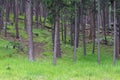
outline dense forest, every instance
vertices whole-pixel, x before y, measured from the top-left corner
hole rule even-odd
[[[120,70],[119,66],[120,66],[119,62],[120,54],[120,0],[0,0],[0,64],[2,65],[0,68],[0,80],[118,80],[120,79],[118,75]],[[107,74],[103,77],[104,73]],[[70,67],[73,65],[75,67]],[[72,72],[69,72],[69,68],[70,70]],[[14,75],[14,77],[9,77]],[[79,68],[81,72],[80,74]],[[69,75],[62,75],[67,74]],[[32,68],[29,67],[32,66]],[[47,68],[50,67],[50,69]],[[112,76],[113,73],[113,78]]]

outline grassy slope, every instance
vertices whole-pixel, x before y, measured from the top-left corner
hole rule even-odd
[[[29,62],[26,55],[21,54],[17,54],[16,51],[11,48],[7,49],[5,47],[8,43],[8,41],[6,40],[0,39],[0,80],[120,80],[120,61],[117,61],[117,63],[114,67],[112,64],[112,47],[110,47],[102,46],[101,51],[101,63],[99,66],[97,63],[97,52],[93,55],[91,52],[92,47],[89,43],[87,49],[87,56],[85,57],[84,58],[83,53],[82,46],[79,47],[77,51],[77,62],[73,62],[73,58],[72,60],[73,54],[73,47],[71,47],[68,45],[62,45],[63,54],[62,59],[58,59],[57,64],[55,67],[52,63],[52,55],[51,48],[52,50],[51,39],[51,35],[49,32],[45,31],[38,30],[34,29],[34,32],[39,34],[39,37],[34,38],[34,41],[39,42],[45,43],[46,44],[44,47],[44,52],[42,53],[41,54],[42,57],[35,59],[37,60],[33,62]],[[26,39],[27,38],[26,33],[21,30],[20,33],[22,37]],[[12,29],[11,27],[10,32],[14,32],[13,27]],[[22,26],[23,26],[23,24],[19,24]]]
[[[77,60],[77,62],[73,62],[72,60],[72,56],[70,55],[68,57],[68,54],[71,54],[72,51],[70,47],[66,47],[66,55],[65,52],[62,58],[63,59],[58,59],[57,64],[56,66],[52,65],[52,56],[49,56],[47,55],[39,59],[38,59],[34,62],[29,62],[26,57],[15,55],[11,57],[5,57],[0,59],[0,80],[119,80],[120,68],[120,61],[119,63],[118,61],[116,66],[112,66],[112,60],[111,56],[107,55],[107,52],[106,54],[104,50],[102,53],[102,61],[101,65],[98,65],[96,61],[97,59],[97,55],[93,55],[89,53],[86,57],[83,57],[80,50],[78,50],[78,55],[80,55]],[[12,53],[13,51],[11,48],[9,51],[10,53],[2,47],[0,47],[0,51],[1,55],[5,54],[9,54]],[[50,54],[50,52],[44,52],[44,54]]]

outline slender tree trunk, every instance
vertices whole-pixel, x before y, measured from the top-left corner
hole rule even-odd
[[[72,47],[74,44],[74,25],[75,24],[71,23],[70,28],[70,43]]]
[[[54,53],[53,60],[53,64],[56,65],[56,61],[57,57],[61,57],[60,48],[60,41],[59,28],[59,9],[60,7],[59,0],[56,0],[56,5],[54,5],[59,7],[55,9],[55,29],[54,42]]]
[[[73,60],[76,61],[76,54],[77,42],[77,7],[75,2],[75,35],[74,39],[75,37],[74,44],[74,56]]]
[[[111,5],[109,5],[109,28],[111,28]]]
[[[42,10],[42,7],[41,9],[42,4],[40,2],[39,9],[39,18],[40,26],[41,30],[43,25],[42,24],[42,12],[41,14]]]
[[[66,45],[66,36],[67,30],[65,18],[64,16],[64,42]]]
[[[42,28],[43,30],[46,24],[47,16],[46,8],[44,7],[43,7],[43,13],[44,19]]]
[[[27,22],[26,15],[27,15],[25,10],[24,17],[24,30],[27,31],[27,23],[26,20]]]
[[[4,24],[3,23],[3,11],[4,13],[3,6],[3,1],[0,1],[1,8],[0,9],[0,32],[1,34],[1,29],[2,29]]]
[[[20,5],[20,14],[23,15],[25,11],[25,0],[21,0]]]
[[[54,43],[55,31],[55,23],[54,23],[52,31],[52,37],[53,47],[54,47]],[[54,48],[52,49],[54,50]]]
[[[64,27],[63,21],[63,17],[61,13],[61,22],[62,20],[61,25],[61,31],[62,41],[64,41],[64,31],[63,33],[64,29],[63,27]]]
[[[77,14],[77,49],[79,45],[79,41],[80,31],[80,7],[78,7]]]
[[[83,24],[85,24],[84,21],[84,11],[85,13],[84,8],[85,8],[84,5],[84,0],[82,0],[81,5],[81,21],[82,33],[83,45],[83,53],[85,57],[86,55],[86,38],[85,38],[86,36],[85,31],[85,27],[87,27]]]
[[[9,9],[8,11],[9,7],[8,9],[9,5],[9,0],[6,0],[6,18],[5,29],[4,36],[7,37],[7,22],[9,22]]]
[[[18,0],[15,0],[15,22],[16,34],[16,38],[18,39],[19,38],[19,34],[18,25]]]
[[[33,22],[34,20],[33,21],[34,17],[33,19],[34,13],[33,6],[31,6],[31,24],[33,27]],[[33,5],[33,2],[30,3]]]
[[[98,6],[98,33],[97,37],[98,45],[98,64],[100,64],[100,19],[101,21],[100,16],[100,0],[97,0]]]
[[[10,6],[10,0],[6,0],[6,21],[9,22],[10,22],[10,18],[9,20],[10,16],[10,8],[11,4]]]
[[[39,21],[38,17],[39,9],[39,1],[37,0],[36,1],[35,5],[36,3],[36,28],[38,28],[39,24],[38,19]]]
[[[106,21],[105,8],[105,3],[102,4],[104,5],[103,12],[103,27],[104,33],[105,43],[107,46],[107,39],[106,32],[106,28],[105,23],[106,25]]]
[[[42,29],[44,29],[46,25],[47,15],[46,17],[45,15],[43,24]]]
[[[15,10],[15,0],[13,0],[13,11],[14,17],[13,18],[13,22],[15,22],[15,13],[16,15]]]
[[[11,4],[10,11],[12,14],[13,12],[13,5],[14,5],[13,1],[10,1],[10,6]]]
[[[54,53],[53,64],[56,64],[56,61],[57,57],[56,59],[57,55],[57,52],[58,48],[57,50],[58,46],[58,40],[57,42],[58,38],[57,40],[58,36],[58,32],[59,34],[58,30],[59,18],[57,13],[56,12],[55,23],[55,29],[54,42]]]
[[[23,12],[23,8],[21,7],[23,7],[22,0],[20,0],[20,4],[19,8],[20,14],[21,16]]]
[[[60,43],[60,28],[59,24],[60,26],[59,20],[58,18],[58,29],[57,27],[58,31],[57,42],[57,56],[56,54],[57,58],[61,58],[61,54]]]
[[[114,48],[113,59],[113,63],[115,66],[116,60],[116,51],[117,47],[116,46],[117,34],[116,19],[116,1],[114,0],[114,7],[113,5],[114,11]]]
[[[94,24],[93,33],[93,47],[92,52],[94,55],[95,51],[95,44],[96,32],[96,11],[95,13],[96,7],[96,0],[94,0],[94,18],[93,16],[94,20]]]
[[[31,17],[31,0],[26,0],[26,15],[27,13],[26,18],[27,22],[26,20],[27,24],[27,28],[28,34],[28,55],[29,61],[33,61],[34,60],[33,47],[33,41],[32,30],[32,26],[31,22],[32,24]]]
[[[64,36],[63,32],[64,28],[63,30],[63,23],[61,28],[62,32],[62,42],[64,40]]]
[[[84,52],[84,56],[86,56],[86,40],[85,36],[86,38],[85,31],[85,27],[86,26],[82,25],[82,29],[83,37],[83,46]]]
[[[82,20],[82,32],[83,44],[84,56],[86,56],[86,39],[85,36],[86,38],[85,28],[84,21]],[[83,8],[84,5],[82,3],[82,11],[85,11],[84,10],[84,6]],[[82,19],[84,18],[83,12],[82,13]]]
[[[26,11],[26,3],[25,5],[26,1],[27,0],[23,0],[24,5],[23,9],[24,7],[24,29],[27,33],[27,23],[26,20],[27,22],[26,18],[26,14],[27,16]]]
[[[92,11],[90,17],[91,18],[90,22],[91,20],[90,26],[90,30],[89,39],[92,40],[93,38],[93,36],[94,32],[93,34],[94,26],[94,19]]]

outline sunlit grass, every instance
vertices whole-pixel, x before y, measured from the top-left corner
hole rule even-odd
[[[16,55],[12,53],[15,51],[13,49],[5,50],[7,49],[3,46],[7,45],[8,41],[4,40],[0,40],[0,43],[2,43],[0,46],[0,56],[3,58],[0,58],[0,80],[119,80],[120,68],[120,61],[117,61],[117,63],[114,67],[112,64],[112,48],[104,46],[101,49],[101,63],[99,66],[97,63],[97,50],[95,54],[92,54],[90,50],[91,47],[89,43],[88,46],[87,56],[83,56],[82,46],[77,49],[77,60],[75,63],[73,60],[73,47],[71,47],[68,45],[64,45],[62,46],[63,54],[62,58],[57,60],[57,64],[56,66],[52,64],[52,58],[53,60],[52,53],[52,52],[45,51],[43,54],[49,54],[47,55],[43,55],[45,56],[41,58],[36,60],[33,62],[29,62],[26,55],[26,57],[25,57],[20,54],[13,56]],[[7,56],[9,54],[13,54],[11,57]],[[50,46],[49,47],[50,49]],[[6,55],[3,55],[4,54]]]

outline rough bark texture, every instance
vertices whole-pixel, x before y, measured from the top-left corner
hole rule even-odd
[[[26,18],[27,22],[26,20],[27,25],[28,37],[28,57],[30,61],[33,61],[34,60],[33,49],[33,41],[32,30],[32,26],[31,22],[32,24],[31,19],[31,0],[26,0],[26,15],[27,13]]]
[[[58,46],[57,48],[58,44],[58,40],[57,42],[58,34],[58,15],[56,15],[55,21],[56,19],[55,24],[55,32],[54,37],[55,35],[54,40],[54,55],[53,64],[57,64],[56,63],[57,52],[58,48],[57,50]]]

